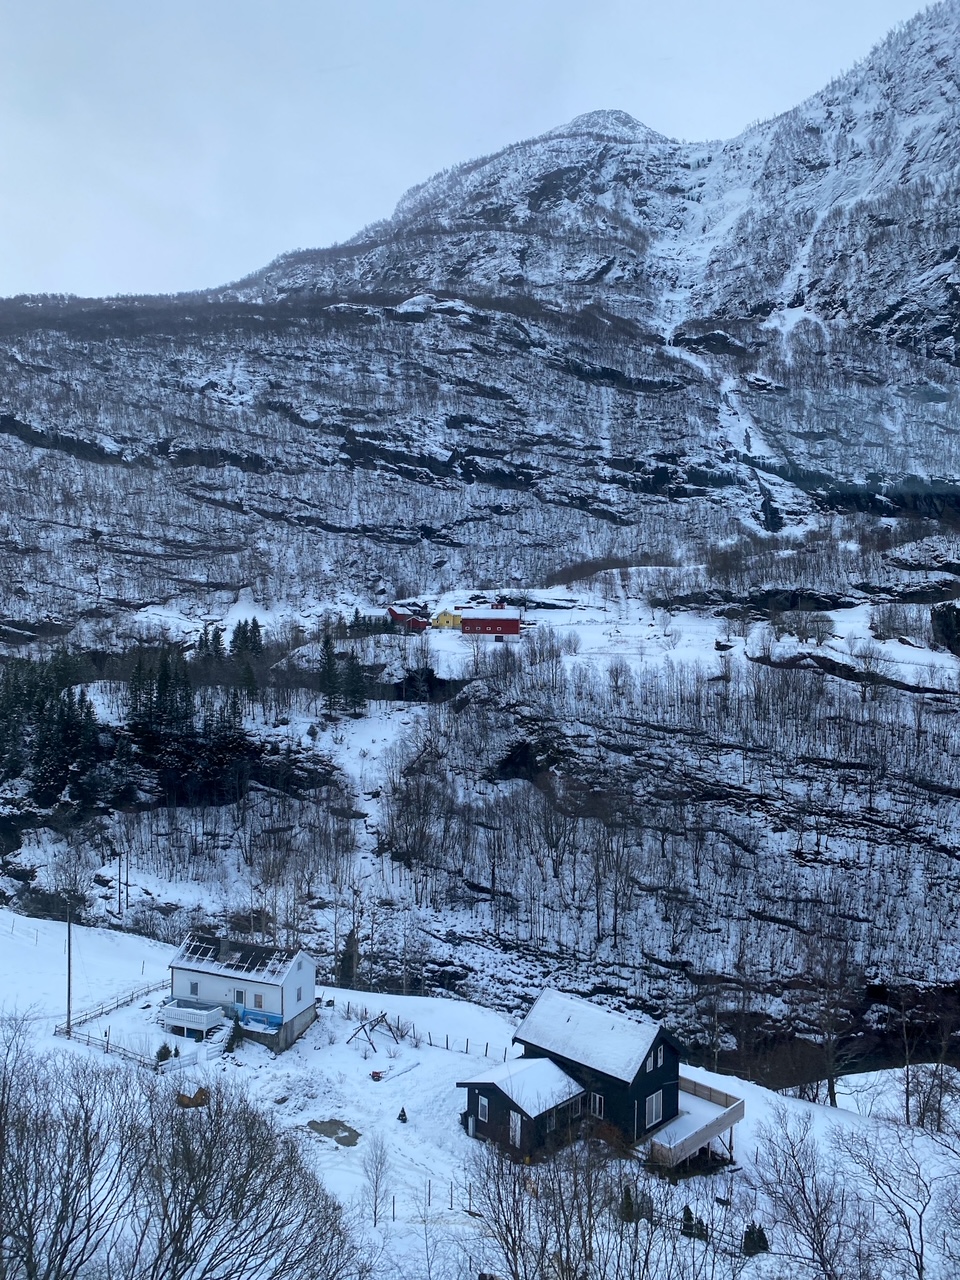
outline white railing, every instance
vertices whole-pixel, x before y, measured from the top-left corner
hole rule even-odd
[[[159,1020],[166,1030],[173,1026],[178,1026],[206,1032],[221,1024],[226,1020],[226,1016],[220,1006],[202,1007],[187,1006],[175,1001],[161,1006],[159,1012]]]

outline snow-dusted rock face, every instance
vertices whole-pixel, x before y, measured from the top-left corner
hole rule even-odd
[[[106,621],[149,603],[212,611],[247,588],[260,600],[325,597],[344,588],[370,598],[482,581],[535,585],[576,560],[703,564],[705,551],[729,540],[815,526],[823,509],[952,516],[960,509],[960,199],[960,0],[946,0],[894,33],[861,65],[798,108],[726,142],[687,144],[666,139],[619,111],[601,111],[430,179],[404,196],[393,218],[332,249],[289,254],[247,280],[207,295],[100,303],[34,298],[0,305],[0,473],[7,496],[0,519],[0,639]],[[766,586],[791,591],[804,584],[776,575]]]
[[[953,360],[956,319],[957,173],[960,155],[960,5],[946,0],[894,32],[862,64],[798,107],[727,142],[681,144],[655,133],[621,111],[595,111],[537,138],[445,172],[407,193],[390,221],[370,228],[343,247],[285,257],[239,288],[242,295],[271,297],[302,289],[476,289],[497,295],[517,292],[570,302],[598,301],[670,335],[671,326],[710,315],[748,319],[803,305],[823,319],[849,319],[885,336],[927,339],[930,352]]]

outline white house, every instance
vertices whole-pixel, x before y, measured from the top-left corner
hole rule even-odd
[[[278,1050],[286,1049],[316,1017],[315,996],[316,965],[305,951],[245,943],[203,934],[190,934],[171,962],[171,995],[160,1014],[166,1026],[208,1027],[210,1011],[219,1010],[239,1018],[246,1034]]]

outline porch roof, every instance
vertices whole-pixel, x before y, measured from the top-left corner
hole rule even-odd
[[[498,1088],[530,1118],[534,1118],[583,1094],[582,1087],[547,1058],[520,1058],[511,1060],[463,1082],[458,1082],[458,1087],[481,1087],[488,1085]]]

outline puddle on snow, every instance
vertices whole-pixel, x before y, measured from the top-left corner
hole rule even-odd
[[[311,1120],[306,1123],[308,1128],[321,1136],[333,1138],[336,1143],[344,1147],[354,1147],[361,1135],[358,1131],[341,1121],[335,1119],[324,1121]]]

